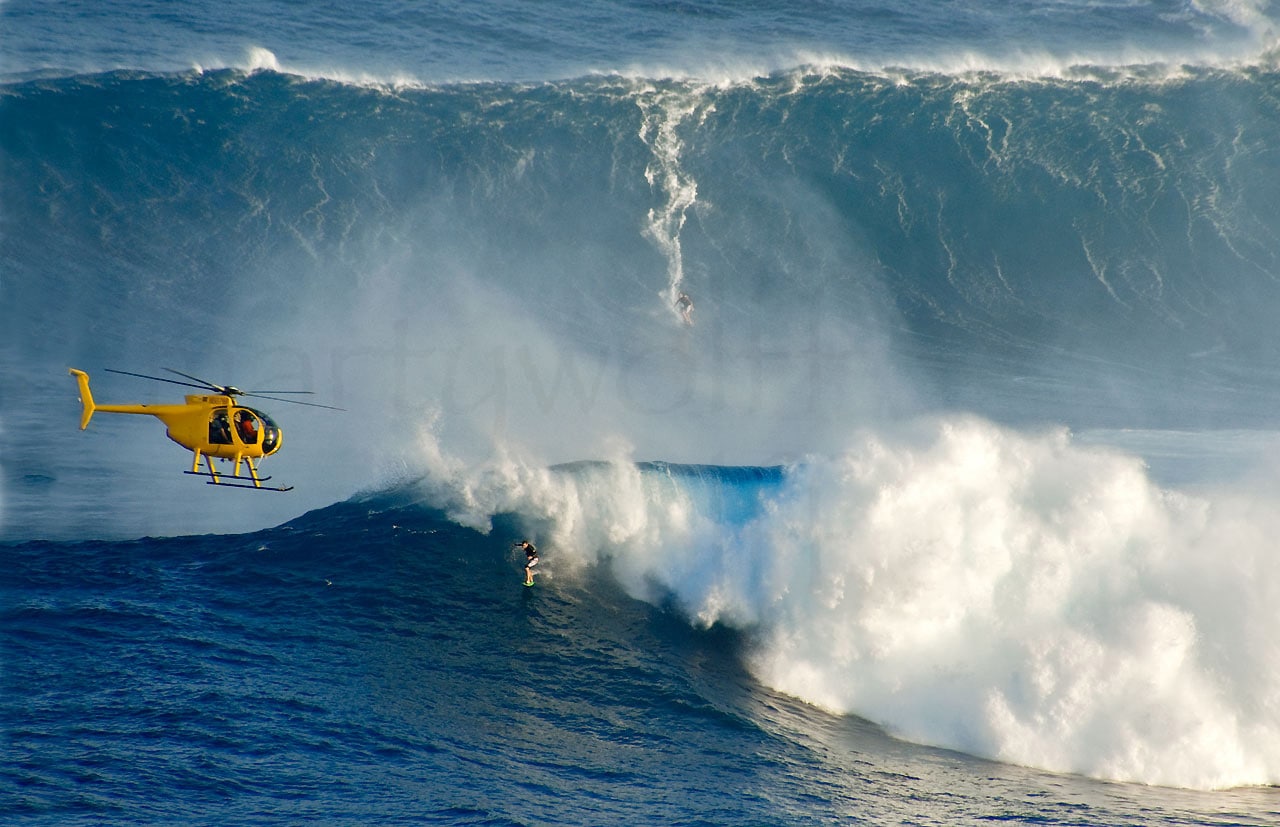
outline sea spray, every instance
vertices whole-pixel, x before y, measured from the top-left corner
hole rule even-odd
[[[681,291],[685,275],[681,238],[688,211],[697,203],[698,183],[682,163],[685,141],[681,134],[682,127],[695,131],[714,110],[713,98],[704,95],[698,85],[671,84],[644,88],[637,91],[635,100],[643,115],[639,137],[652,152],[652,159],[643,172],[650,187],[665,201],[649,210],[644,232],[658,247],[667,262],[667,286],[662,295],[668,304],[674,305]]]
[[[827,707],[872,718],[905,737],[1011,762],[1111,779],[1197,788],[1274,783],[1280,770],[1276,709],[1277,648],[1258,638],[1277,597],[1278,564],[1258,554],[1259,545],[1237,545],[1239,502],[1230,491],[1194,497],[1154,486],[1136,458],[1103,449],[1077,447],[1062,429],[1039,436],[1016,433],[976,420],[943,421],[932,439],[904,444],[871,438],[844,458],[806,463],[786,497],[775,500],[759,529],[769,534],[775,598],[765,610],[755,668],[764,682]]]
[[[709,471],[617,460],[547,469],[532,467],[511,455],[482,469],[464,469],[424,438],[433,468],[424,483],[457,520],[484,527],[492,514],[511,512],[542,530],[548,560],[569,572],[602,564],[633,596],[658,603],[674,600],[698,626],[721,624],[752,631],[751,668],[764,683],[825,708],[866,717],[907,739],[1024,765],[1109,779],[1198,788],[1276,783],[1280,777],[1279,648],[1264,635],[1280,597],[1280,568],[1264,539],[1280,521],[1229,490],[1190,495],[1154,485],[1140,460],[1116,450],[1078,445],[1065,429],[1023,434],[972,417],[917,424],[908,435],[863,434],[842,457],[814,457],[775,472]]]

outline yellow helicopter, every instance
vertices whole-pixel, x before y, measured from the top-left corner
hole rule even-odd
[[[292,487],[267,487],[262,484],[271,478],[259,476],[257,461],[278,452],[282,444],[282,431],[269,416],[258,410],[237,404],[234,397],[249,396],[335,410],[344,409],[313,403],[267,396],[263,394],[306,394],[310,391],[243,391],[233,386],[223,386],[168,368],[164,370],[192,381],[188,382],[104,368],[108,372],[182,385],[212,392],[204,395],[187,395],[183,404],[154,405],[142,404],[96,404],[91,394],[88,373],[71,367],[68,372],[76,378],[83,408],[80,430],[86,429],[94,412],[152,415],[166,424],[168,438],[194,453],[192,469],[183,473],[209,477],[208,484],[276,491],[290,491]],[[234,462],[233,473],[218,473],[213,464],[213,458]],[[249,475],[241,476],[241,462],[247,463]],[[206,463],[208,471],[199,470],[202,457]]]

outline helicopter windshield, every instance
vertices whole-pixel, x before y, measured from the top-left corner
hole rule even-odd
[[[269,416],[257,410],[249,409],[261,422],[263,456],[273,454],[281,445],[281,430]]]

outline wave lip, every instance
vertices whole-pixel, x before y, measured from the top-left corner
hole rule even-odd
[[[1110,67],[1143,63],[1222,65],[1274,47],[1277,25],[1263,2],[1229,0],[1176,4],[1068,2],[946,4],[927,1],[893,7],[848,8],[837,4],[781,4],[777,7],[711,8],[703,4],[659,4],[594,8],[587,28],[571,4],[540,4],[535,11],[516,3],[489,4],[482,13],[447,3],[420,9],[376,1],[362,6],[356,27],[347,14],[314,7],[294,16],[247,5],[228,15],[196,3],[160,17],[135,14],[128,4],[103,3],[82,14],[6,9],[6,49],[1,69],[6,77],[24,77],[69,66],[76,74],[115,71],[169,72],[181,67],[268,68],[274,59],[258,64],[269,52],[288,56],[284,62],[305,76],[354,79],[363,84],[549,81],[597,73],[705,80],[747,77],[790,70],[803,63],[833,61],[870,71],[902,66],[914,71],[966,65],[999,72],[1025,69],[1028,60]],[[248,60],[234,57],[249,40]]]
[[[660,60],[619,63],[594,63],[547,73],[543,77],[506,78],[475,73],[437,77],[407,69],[382,71],[354,68],[328,62],[303,59],[282,62],[272,50],[251,45],[240,60],[192,62],[195,71],[230,69],[250,73],[265,71],[368,88],[418,89],[502,82],[560,82],[592,78],[620,78],[632,81],[670,81],[701,84],[723,89],[774,76],[835,74],[851,72],[889,79],[940,76],[961,80],[996,79],[1002,82],[1058,80],[1112,82],[1134,80],[1149,82],[1187,78],[1201,71],[1275,71],[1280,68],[1280,36],[1262,41],[1227,46],[1202,44],[1175,49],[1127,46],[1119,49],[1058,49],[1023,47],[984,50],[967,47],[937,49],[914,57],[908,54],[882,58],[859,56],[836,49],[795,48],[770,50],[766,56],[705,55],[689,61]]]

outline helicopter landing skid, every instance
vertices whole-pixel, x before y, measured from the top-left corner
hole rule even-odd
[[[260,484],[272,478],[269,476],[257,478],[230,474],[216,474],[205,471],[194,471],[186,470],[185,474],[198,476],[211,477],[211,479],[206,480],[206,484],[230,487],[283,492],[293,490],[293,486],[285,486],[273,487]]]
[[[209,480],[206,484],[226,487],[230,487],[265,491],[284,492],[293,490],[293,486],[285,486],[273,487],[242,483],[217,481]]]

